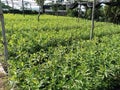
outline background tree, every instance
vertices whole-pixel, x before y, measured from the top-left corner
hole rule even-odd
[[[52,9],[54,13],[54,14],[58,16],[58,14],[59,4],[57,3],[52,5]]]
[[[24,0],[22,0],[22,7],[23,15],[25,18],[24,6]]]
[[[14,14],[14,4],[13,0],[11,0],[12,6],[12,10]]]
[[[8,4],[8,0],[6,0],[6,3],[8,7],[9,2]]]
[[[77,0],[78,2],[78,23],[80,18],[81,12],[81,0]]]
[[[91,41],[94,36],[94,18],[95,10],[95,6],[96,0],[93,1],[92,14],[92,21],[90,33],[90,39]]]
[[[119,24],[120,22],[120,5],[112,6],[112,4],[110,5],[106,5],[104,9],[104,12],[105,20],[111,22]],[[115,1],[110,1],[113,2],[120,3],[120,0],[113,0]]]
[[[43,8],[44,4],[44,1],[46,0],[36,0],[36,1],[39,6],[39,10],[38,17],[38,22],[40,19],[40,12],[42,12],[43,14],[44,10],[44,6]]]

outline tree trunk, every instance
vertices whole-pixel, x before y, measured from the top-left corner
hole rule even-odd
[[[92,20],[90,33],[90,39],[91,41],[94,36],[94,16],[95,6],[95,2],[96,0],[93,1],[93,2],[92,15]]]
[[[3,42],[4,48],[4,52],[5,60],[8,60],[8,51],[6,38],[5,31],[4,18],[1,5],[1,0],[0,1],[0,18],[2,29]]]
[[[12,11],[14,14],[14,4],[13,0],[11,0],[12,6]]]
[[[78,23],[80,21],[80,17],[81,11],[81,5],[79,1],[78,13]]]
[[[6,0],[6,4],[8,5],[8,0]]]
[[[40,13],[41,15],[40,10],[40,6],[39,4],[39,8],[38,17],[38,23],[40,20]]]
[[[23,15],[25,18],[24,6],[24,0],[22,0],[22,7]]]

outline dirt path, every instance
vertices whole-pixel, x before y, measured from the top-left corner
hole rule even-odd
[[[6,90],[5,87],[5,86],[7,82],[7,75],[3,68],[2,64],[0,62],[0,90]]]
[[[8,90],[6,88],[7,80],[7,76],[6,71],[5,73],[2,63],[3,65],[4,59],[2,54],[0,54],[0,90]]]

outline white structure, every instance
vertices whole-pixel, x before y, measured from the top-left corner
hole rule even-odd
[[[35,1],[36,0],[24,0],[24,7],[26,10],[30,10],[39,11],[39,7]],[[14,9],[22,10],[22,0],[13,0],[14,5]],[[11,0],[7,0],[8,1],[8,5],[11,7],[12,7],[12,3]],[[6,0],[2,0],[0,1],[3,2],[6,6],[7,4]]]
[[[26,10],[30,10],[39,11],[39,6],[37,5],[36,0],[23,0],[24,2],[24,6]],[[45,0],[44,5],[51,5],[57,3],[66,4],[70,4],[75,2],[75,0]],[[22,0],[13,0],[14,5],[14,9],[17,9],[22,10]],[[8,1],[8,5],[11,7],[12,7],[12,3],[11,0],[0,0],[6,5],[7,5],[7,1]],[[108,2],[111,0],[98,0],[96,1],[103,2]],[[94,1],[92,0],[88,0],[89,1]],[[83,1],[87,1],[87,0],[83,0]]]
[[[24,0],[24,6],[26,10],[30,10],[39,11],[39,7],[36,2],[35,0]],[[45,0],[44,5],[51,5],[57,3],[65,4],[74,3],[74,0]],[[22,0],[13,0],[14,5],[14,9],[22,10]],[[12,4],[11,0],[2,0],[0,1],[2,2],[6,5],[7,5],[7,1],[8,1],[8,4],[11,8],[12,6]]]
[[[46,5],[50,5],[54,3],[54,0],[45,0],[44,4]]]
[[[74,3],[75,0],[45,0],[45,3],[43,4],[48,5],[59,3],[63,4]]]

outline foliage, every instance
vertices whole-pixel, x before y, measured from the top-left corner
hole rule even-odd
[[[39,10],[38,17],[38,22],[40,19],[40,12],[44,13],[44,7],[43,9],[44,1],[46,0],[36,0],[36,2],[39,6]]]
[[[7,9],[11,9],[11,7],[6,5],[3,3],[1,3],[2,7],[2,8]]]
[[[106,21],[117,23],[117,24],[120,23],[120,7],[118,6],[105,6],[105,10],[104,13],[105,11]]]
[[[111,0],[111,3],[110,5],[105,4],[107,5],[105,5],[101,4],[100,6],[96,6],[95,11],[94,17],[95,15],[94,19],[97,21],[101,21],[112,22],[113,23],[120,24],[120,6],[117,5],[117,3],[115,7],[114,5],[116,4],[112,3],[113,2],[120,3],[120,0]],[[90,20],[91,18],[92,13],[90,12],[92,12],[92,8],[88,8],[86,7],[85,15],[83,17]],[[68,15],[75,16],[77,15],[77,9],[75,13],[75,10],[69,10]],[[76,0],[79,1],[81,0]],[[82,17],[82,14],[81,15]]]
[[[59,9],[60,4],[53,4],[52,7],[52,9],[56,16],[57,15],[59,14],[57,13]]]
[[[9,64],[9,78],[11,87],[13,87],[22,90],[59,90],[57,89],[66,90],[110,90],[117,89],[120,84],[120,71],[119,73],[120,67],[120,46],[119,42],[120,38],[120,26],[109,23],[101,23],[97,22],[95,27],[95,37],[91,42],[89,39],[89,32],[91,24],[91,21],[80,19],[81,23],[76,22],[76,18],[66,17],[59,17],[59,20],[56,16],[42,15],[41,17],[41,21],[39,22],[36,21],[36,15],[26,15],[26,19],[21,15],[16,15],[6,14],[5,17],[8,42],[9,55],[10,59],[8,62]]]
[[[78,11],[76,9],[72,10],[68,9],[67,12],[67,16],[76,17],[78,16]]]
[[[36,0],[37,4],[41,6],[45,5],[44,4],[44,1],[46,0]]]

